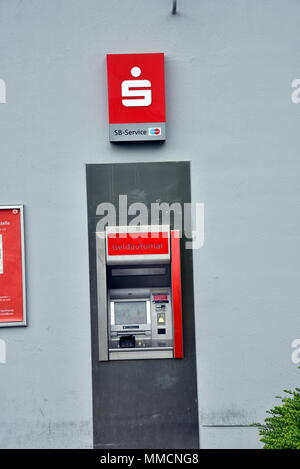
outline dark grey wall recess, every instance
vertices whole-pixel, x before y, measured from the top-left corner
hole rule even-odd
[[[118,210],[119,194],[128,194],[128,205],[134,202],[144,202],[149,208],[151,203],[159,201],[169,203],[176,202],[185,203],[190,202],[190,166],[188,162],[166,162],[158,163],[105,164],[87,165],[87,187],[89,238],[92,345],[94,448],[144,448],[149,449],[170,448],[194,449],[199,447],[198,414],[194,328],[193,276],[192,250],[184,250],[184,238],[182,242],[183,321],[185,358],[181,360],[143,360],[102,362],[98,362],[96,263],[95,247],[96,209],[101,202],[112,202]]]

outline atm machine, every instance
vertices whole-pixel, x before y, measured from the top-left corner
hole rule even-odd
[[[180,257],[180,233],[176,230],[170,230],[169,226],[155,226],[123,226],[107,227],[105,232],[96,232],[97,280],[99,357],[99,361],[142,359],[183,359],[182,316],[181,272]]]

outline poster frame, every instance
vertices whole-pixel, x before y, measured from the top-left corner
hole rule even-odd
[[[19,205],[0,205],[0,212],[3,210],[20,210],[20,221],[21,243],[21,253],[22,275],[22,321],[14,321],[0,322],[0,328],[9,327],[25,327],[28,325],[27,316],[27,312],[26,289],[26,274],[25,251],[25,244],[24,221],[24,205],[17,204]]]

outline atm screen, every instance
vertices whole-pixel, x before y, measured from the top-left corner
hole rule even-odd
[[[119,301],[114,303],[115,325],[125,325],[130,324],[128,325],[139,324],[147,324],[147,305],[146,301],[127,301],[121,302]]]

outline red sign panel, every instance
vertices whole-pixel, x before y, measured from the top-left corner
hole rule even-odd
[[[168,295],[153,295],[153,300],[156,301],[167,301],[168,299]]]
[[[179,232],[175,230],[171,232],[171,241],[172,263],[171,271],[172,293],[173,312],[174,330],[174,358],[183,358],[183,333],[182,304],[181,268],[180,245]]]
[[[0,326],[13,323],[25,325],[25,311],[23,285],[24,272],[23,257],[23,247],[22,232],[23,226],[22,213],[21,208],[0,208]]]
[[[109,109],[109,123],[132,123],[155,122],[165,122],[166,118],[165,111],[165,93],[164,70],[164,53],[150,53],[146,54],[107,54],[108,87]]]
[[[134,234],[134,237],[131,233],[113,234],[108,234],[108,242],[107,244],[109,256],[144,255],[153,255],[169,254],[169,243],[168,234],[163,232],[155,233],[148,233]]]
[[[107,54],[108,93],[110,136],[111,141],[146,140],[165,140],[165,124],[166,120],[165,103],[164,53],[147,53],[145,54]]]

